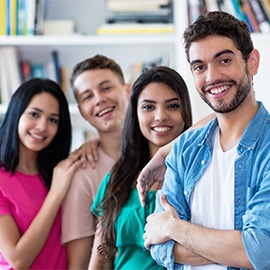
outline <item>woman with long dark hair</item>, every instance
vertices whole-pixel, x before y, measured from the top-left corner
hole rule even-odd
[[[146,71],[134,83],[123,131],[120,157],[111,171],[104,178],[91,209],[93,213],[99,217],[99,224],[92,253],[89,269],[107,268],[105,269],[156,269],[160,268],[151,257],[149,252],[143,246],[143,236],[146,217],[154,211],[155,205],[155,195],[157,186],[153,186],[146,200],[146,206],[142,209],[136,188],[136,179],[139,173],[159,148],[173,140],[192,125],[191,106],[187,87],[181,76],[171,68],[160,66]]]
[[[12,96],[8,106],[6,114],[0,129],[0,269],[67,269],[66,249],[61,244],[60,238],[61,234],[61,217],[60,206],[68,189],[75,170],[81,165],[80,156],[80,151],[76,151],[69,155],[71,140],[71,124],[67,101],[60,87],[54,82],[48,79],[31,79],[20,86]]]

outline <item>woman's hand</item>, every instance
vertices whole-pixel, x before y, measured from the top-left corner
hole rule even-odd
[[[58,198],[62,201],[70,186],[71,182],[72,179],[76,170],[82,165],[82,161],[81,159],[82,153],[81,149],[78,149],[73,152],[65,159],[59,162],[53,171],[52,184],[50,189],[50,193],[60,197]]]
[[[139,195],[140,200],[143,207],[145,206],[145,201],[146,195],[147,193],[156,182],[158,182],[157,190],[161,188],[163,184],[164,178],[165,173],[166,169],[164,157],[158,152],[156,154],[148,163],[143,169],[139,175],[137,181],[137,188]]]
[[[97,150],[98,147],[100,142],[99,138],[93,138],[82,144],[80,148],[82,152],[81,161],[82,159],[82,167],[86,167],[86,162],[89,162],[91,167],[94,169],[99,158]]]

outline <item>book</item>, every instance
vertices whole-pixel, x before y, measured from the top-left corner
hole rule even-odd
[[[252,32],[260,32],[260,29],[254,14],[251,8],[250,4],[248,0],[242,0],[242,9],[249,23],[248,23]]]
[[[27,0],[26,3],[26,19],[27,17],[26,24],[26,35],[34,35],[35,31],[35,24],[36,4],[36,0]]]
[[[153,24],[149,23],[121,23],[117,24],[106,24],[102,25],[97,29],[97,33],[101,35],[112,34],[170,34],[174,33],[174,28],[173,24],[157,23]]]
[[[6,35],[7,33],[7,28],[6,19],[7,21],[6,14],[6,1],[0,0],[0,35]]]
[[[6,66],[6,57],[4,52],[1,47],[0,50],[0,86],[1,92],[0,94],[1,98],[1,102],[2,104],[6,104],[9,102],[11,94],[10,89],[8,76],[8,72]]]
[[[26,33],[26,19],[27,21],[26,14],[26,0],[17,0],[17,23],[16,34],[19,35],[25,35]]]
[[[249,0],[249,1],[251,8],[252,9],[259,26],[261,32],[264,33],[270,33],[270,27],[269,20],[261,3],[261,1],[257,0]]]
[[[11,35],[16,35],[17,31],[17,0],[6,0],[10,2],[9,7],[9,25],[10,32],[8,33]]]
[[[262,5],[264,9],[266,14],[267,14],[269,21],[270,19],[270,0],[262,0]]]
[[[169,5],[171,1],[169,0],[146,0],[148,1],[142,0],[107,0],[106,5],[108,10],[112,12],[118,12],[129,11],[138,12],[143,11],[143,12],[147,11],[151,11],[158,10],[163,7]]]
[[[11,94],[13,94],[21,84],[22,82],[20,66],[19,62],[19,58],[18,53],[16,48],[11,46],[6,46],[8,47],[2,47],[1,49],[5,55],[6,59],[6,63],[7,75],[9,81],[10,93]]]
[[[194,22],[199,16],[201,14],[200,9],[200,0],[189,0],[188,3],[188,8],[189,22],[190,24]]]
[[[218,4],[216,0],[205,0],[206,7],[208,11],[208,12],[213,11],[218,11],[219,9],[219,8]]]

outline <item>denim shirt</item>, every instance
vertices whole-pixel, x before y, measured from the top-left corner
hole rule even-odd
[[[261,102],[257,103],[261,106],[250,123],[244,133],[237,147],[239,156],[235,161],[234,222],[234,230],[241,230],[242,234],[243,243],[250,260],[255,269],[266,270],[270,270],[270,115]],[[214,132],[218,124],[216,117],[206,126],[202,128],[183,133],[175,143],[171,151],[166,160],[167,172],[166,170],[164,185],[157,195],[156,208],[155,212],[163,211],[160,201],[160,196],[162,193],[166,194],[168,201],[177,211],[181,219],[189,221],[191,217],[190,208],[190,198],[195,186],[205,171],[211,160],[213,147],[212,141]],[[183,269],[183,265],[174,263],[173,247],[175,242],[172,240],[158,245],[151,245],[151,255],[157,262],[169,269]],[[228,269],[238,269],[229,266]]]

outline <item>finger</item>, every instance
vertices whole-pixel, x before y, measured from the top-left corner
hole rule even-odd
[[[97,153],[97,148],[93,149],[92,153],[93,151],[93,156],[96,163],[99,159],[98,152]]]
[[[169,203],[165,194],[162,194],[160,197],[161,206],[163,207],[165,211],[170,210],[171,206]]]
[[[145,248],[149,250],[150,250],[150,244],[149,244],[146,236],[144,243]]]
[[[90,164],[90,166],[94,169],[96,166],[96,162],[94,156],[93,157],[92,153],[88,153],[90,154],[87,154],[87,159]]]
[[[86,167],[87,160],[85,156],[86,155],[82,155],[80,158],[80,159],[82,163],[81,162],[81,167],[84,168]]]

